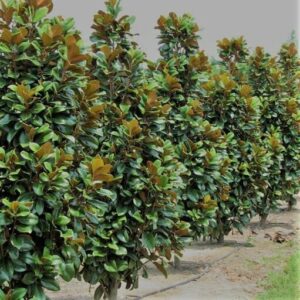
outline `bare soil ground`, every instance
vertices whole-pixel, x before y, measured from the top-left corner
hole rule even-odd
[[[243,235],[233,232],[227,237],[223,245],[201,242],[195,243],[184,251],[179,269],[169,268],[169,275],[167,279],[150,265],[149,279],[140,279],[140,286],[138,290],[129,291],[121,288],[119,292],[119,300],[129,299],[134,300],[140,299],[153,300],[232,300],[253,299],[262,289],[262,283],[269,272],[282,269],[289,256],[299,249],[300,225],[300,206],[298,201],[297,207],[291,211],[283,211],[269,216],[268,222],[263,230],[258,228],[258,219],[254,219]],[[94,288],[82,282],[73,281],[69,284],[62,283],[60,293],[48,293],[49,297],[54,300],[92,300]]]

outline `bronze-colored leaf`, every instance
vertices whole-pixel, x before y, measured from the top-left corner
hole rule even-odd
[[[215,81],[211,80],[209,80],[209,81],[202,84],[202,86],[205,90],[209,92],[214,90],[215,86]]]
[[[147,201],[147,197],[145,191],[141,191],[140,193],[139,191],[139,196],[142,201],[145,202]]]
[[[43,46],[47,47],[51,45],[53,42],[53,38],[49,35],[45,33],[43,33],[41,38],[43,43]]]
[[[200,51],[197,55],[191,57],[189,61],[189,65],[191,69],[195,69],[198,71],[206,71],[210,70],[210,66],[208,56],[205,55],[204,51]]]
[[[30,140],[31,141],[33,141],[36,131],[35,128],[29,125],[25,124],[23,124],[23,127],[26,133]]]
[[[252,97],[248,97],[245,101],[247,110],[252,113],[253,112],[255,112],[254,101]]]
[[[230,78],[228,74],[225,73],[221,75],[220,76],[219,78],[226,92],[230,92],[231,90],[235,88],[236,85],[234,81]]]
[[[20,204],[20,202],[18,201],[14,201],[11,203],[11,207],[10,207],[13,213],[16,214],[18,211]]]
[[[261,47],[256,47],[255,51],[256,55],[260,58],[264,56],[264,49]]]
[[[51,154],[53,152],[53,148],[51,143],[50,142],[46,142],[48,143],[43,144],[40,148],[35,154],[36,155],[38,159],[40,159],[45,156]]]
[[[150,174],[152,175],[156,175],[158,174],[157,171],[157,167],[152,163],[154,162],[148,161],[147,162],[147,168]]]
[[[172,252],[170,248],[166,248],[165,251],[165,257],[169,260],[171,260],[172,256]]]
[[[107,45],[103,45],[100,49],[104,54],[106,58],[107,59],[108,59],[111,53],[111,48]]]
[[[189,147],[193,152],[197,150],[197,145],[190,139],[188,139],[188,143]]]
[[[57,164],[58,167],[66,164],[67,162],[68,164],[73,161],[74,158],[73,155],[65,153],[62,149],[60,152],[60,156],[58,161]]]
[[[290,99],[286,101],[286,109],[289,114],[296,114],[298,110],[298,104],[296,100],[294,99]]]
[[[40,8],[45,7],[48,9],[48,12],[51,12],[53,8],[53,5],[52,0],[28,0],[29,5],[34,8],[36,9]]]
[[[230,40],[228,38],[224,38],[224,39],[218,41],[217,44],[218,47],[224,50],[227,50],[230,46]]]
[[[61,36],[63,33],[63,28],[60,24],[56,24],[52,26],[51,29],[51,34],[54,39],[58,37],[62,37]]]
[[[288,53],[289,57],[291,57],[296,56],[298,51],[297,50],[296,44],[295,43],[291,43],[288,48]]]
[[[2,32],[1,35],[0,40],[7,43],[8,44],[10,44],[12,41],[12,36],[13,36],[10,30],[6,28],[4,28],[3,30],[2,28]]]
[[[36,89],[31,89],[26,86],[22,84],[18,85],[17,84],[16,92],[21,98],[24,102],[25,106],[28,107],[30,103],[33,98],[33,97],[36,93]]]
[[[169,14],[169,18],[170,17],[172,21],[174,26],[176,27],[174,28],[178,28],[180,24],[179,21],[179,19],[176,13],[174,12],[170,12]]]
[[[221,200],[224,201],[228,201],[230,196],[230,186],[222,186],[219,194]]]
[[[200,31],[200,26],[199,28],[198,24],[195,24],[192,30],[194,34],[195,33]]]
[[[270,144],[272,149],[275,150],[276,150],[281,146],[281,142],[280,141],[276,136],[272,135],[271,137],[270,135],[269,142]]]
[[[111,62],[117,58],[123,51],[123,50],[121,47],[117,47],[115,50],[111,49],[108,45],[105,45],[100,48],[100,49],[104,54],[107,60],[107,61]]]
[[[166,81],[168,85],[170,91],[174,93],[174,92],[179,91],[181,91],[182,87],[181,84],[180,84],[178,79],[168,74],[167,73],[166,80]]]
[[[17,45],[24,41],[25,38],[28,34],[28,30],[26,28],[22,27],[23,28],[20,28],[18,33],[13,35],[12,39],[12,43],[17,44]]]
[[[100,87],[100,82],[97,80],[92,80],[90,81],[89,81],[85,89],[84,90],[85,98],[88,100],[94,99],[96,97]]]
[[[250,96],[251,96],[252,90],[251,86],[247,85],[242,85],[242,87],[240,89],[240,94],[241,96],[246,98]]]
[[[47,33],[43,33],[41,38],[42,38],[43,45],[46,47],[51,46],[53,42],[54,42],[62,37],[63,33],[63,29],[61,25],[57,24],[56,24],[52,26]]]
[[[214,129],[210,124],[209,124],[205,126],[205,130],[204,134],[208,139],[213,141],[217,141],[222,135],[221,129],[219,128]]]
[[[81,235],[79,235],[81,236],[75,239],[72,239],[68,242],[72,245],[83,246],[85,242],[85,238],[83,234]]]
[[[167,114],[169,113],[171,109],[171,105],[170,104],[166,104],[162,106],[161,109],[162,114],[166,115]]]
[[[139,122],[135,119],[134,119],[130,121],[123,121],[123,125],[127,128],[128,132],[128,135],[131,137],[133,137],[141,133],[142,129],[139,124]]]
[[[190,109],[188,111],[188,115],[193,116],[197,116],[195,115],[202,116],[204,115],[201,102],[198,100],[193,100],[189,103]]]
[[[104,104],[99,104],[101,105],[97,105],[90,108],[89,111],[91,115],[92,116],[98,118],[100,114],[102,114],[104,111],[106,107],[106,105]]]
[[[112,181],[114,177],[110,174],[112,169],[112,165],[108,164],[105,164],[103,159],[98,155],[91,161],[91,168],[93,179],[93,181],[97,181],[110,182]]]
[[[202,208],[206,210],[209,210],[214,208],[217,207],[217,201],[213,200],[210,195],[205,195],[203,199],[203,203],[201,205]]]
[[[160,29],[164,29],[166,24],[167,19],[163,16],[160,16],[157,22],[158,26],[157,28]]]
[[[10,25],[11,21],[12,23],[12,18],[15,11],[15,8],[11,7],[8,7],[3,0],[0,1],[1,7],[0,14],[0,18],[3,19],[6,24],[6,25]]]
[[[156,267],[165,277],[166,279],[168,275],[166,270],[163,264],[163,263],[164,262],[160,263],[154,261],[153,263]]]
[[[152,91],[148,94],[147,105],[150,108],[155,107],[159,105],[158,96],[157,98],[157,93],[154,91]]]
[[[97,171],[100,168],[104,166],[104,162],[102,158],[98,155],[91,161],[92,173],[93,171],[93,173]]]
[[[74,64],[84,61],[87,59],[87,56],[82,54],[80,49],[77,45],[77,40],[75,36],[68,36],[66,39],[67,51],[68,49],[67,54],[69,63]]]
[[[244,40],[243,36],[240,37],[232,40],[232,46],[237,50],[241,50],[242,48],[243,42],[244,44]]]
[[[105,2],[106,5],[114,7],[116,6],[118,0],[109,0]]]

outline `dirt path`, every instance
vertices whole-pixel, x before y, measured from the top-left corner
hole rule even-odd
[[[257,218],[253,221],[248,229],[241,235],[235,232],[228,236],[224,245],[201,243],[196,243],[186,249],[179,269],[169,268],[170,276],[166,279],[154,268],[150,266],[149,279],[140,278],[140,286],[138,290],[128,291],[121,289],[119,295],[120,300],[130,299],[135,300],[139,299],[152,300],[231,300],[254,299],[256,294],[262,290],[261,283],[269,272],[282,269],[288,256],[295,252],[299,244],[300,228],[299,220],[300,212],[300,204],[298,207],[290,212],[286,211],[271,215],[264,230],[257,229]],[[54,300],[93,300],[93,287],[89,290],[89,286],[81,282],[74,281],[67,284],[62,284],[60,293],[49,293],[50,298]]]

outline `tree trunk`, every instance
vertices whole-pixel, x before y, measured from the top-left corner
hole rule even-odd
[[[221,216],[218,213],[217,217],[217,221],[219,229],[219,234],[217,238],[217,243],[219,244],[223,244],[224,242],[224,227]]]
[[[288,211],[291,211],[292,210],[294,205],[293,200],[289,200],[288,203]]]
[[[261,215],[260,216],[260,224],[259,224],[261,228],[264,228],[265,227],[268,215],[267,214],[263,214]]]
[[[225,233],[221,232],[218,237],[217,240],[218,244],[223,244],[224,242],[224,234]]]
[[[181,261],[179,257],[178,256],[174,256],[173,266],[175,269],[179,269],[181,265]]]
[[[113,280],[110,289],[108,293],[108,299],[111,300],[117,300],[118,291],[119,287],[119,281],[115,280]]]

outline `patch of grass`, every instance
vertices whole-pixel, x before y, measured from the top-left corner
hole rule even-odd
[[[264,284],[265,291],[259,295],[258,294],[257,300],[296,300],[300,299],[300,251],[290,257],[288,261],[286,266],[283,271],[275,273],[273,272],[269,274]]]
[[[282,264],[282,260],[283,260],[286,258],[281,255],[275,255],[277,256],[267,257],[263,257],[261,260],[261,262],[265,265],[270,266],[279,265],[277,264]],[[285,261],[284,262],[285,264]]]

